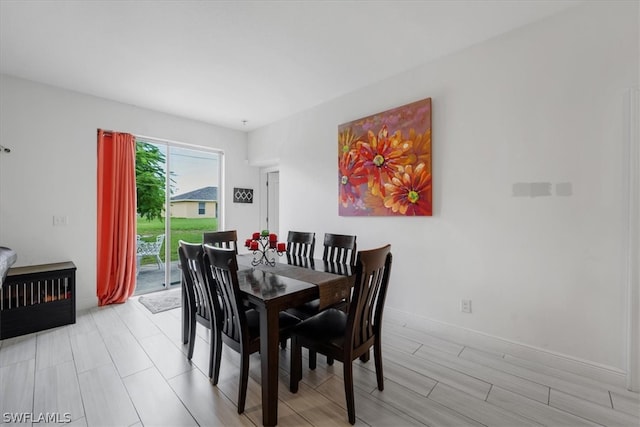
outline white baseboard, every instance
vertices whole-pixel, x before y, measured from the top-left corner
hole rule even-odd
[[[526,344],[513,341],[474,330],[431,319],[385,306],[385,319],[395,323],[402,324],[410,328],[424,331],[456,343],[493,353],[508,354],[523,359],[543,364],[547,366],[576,374],[621,388],[625,388],[626,378],[625,372],[619,369],[540,348]]]

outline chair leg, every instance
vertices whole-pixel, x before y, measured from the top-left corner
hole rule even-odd
[[[241,367],[239,388],[238,395],[238,415],[244,412],[248,382],[249,370],[249,356],[248,352],[244,351],[241,354]]]
[[[215,349],[211,356],[213,359],[213,375],[209,375],[213,384],[214,385],[218,384],[218,380],[220,377],[220,363],[222,360],[222,337],[220,331],[217,327],[211,331],[211,339],[213,340],[215,336]]]
[[[355,424],[355,407],[354,394],[353,373],[352,362],[345,359],[343,364],[344,378],[344,385],[346,401],[348,413],[348,419],[350,424]]]
[[[189,343],[189,339],[191,326],[191,315],[190,310],[187,299],[183,297],[183,305],[181,309],[182,311],[182,319],[183,327],[182,334],[183,344],[185,345]]]
[[[287,343],[287,339],[281,339],[280,341],[280,345],[281,349],[286,349]]]
[[[375,368],[378,388],[380,391],[384,390],[383,375],[382,352],[381,348],[381,344],[380,340],[376,340],[374,344],[374,354]]]
[[[360,361],[364,363],[368,362],[370,358],[370,353],[368,350],[367,352],[361,355],[360,357]]]
[[[196,323],[195,312],[191,311],[189,318],[189,336],[188,345],[187,360],[191,360],[193,355],[195,342],[196,328]]]
[[[162,261],[159,255],[156,255],[156,259],[158,264],[159,269],[162,269]]]
[[[334,363],[334,359],[331,357],[327,356],[326,359],[327,365],[332,366]]]
[[[309,369],[311,370],[315,370],[317,365],[317,355],[316,351],[309,349]]]
[[[208,374],[210,381],[213,377],[214,369],[214,364],[216,348],[216,340],[215,333],[214,328],[210,329],[210,338],[209,336],[210,341],[209,360],[209,365]]]
[[[302,376],[302,350],[295,336],[291,338],[290,372],[290,391],[295,394],[298,390],[300,380]]]

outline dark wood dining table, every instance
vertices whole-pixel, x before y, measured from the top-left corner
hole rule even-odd
[[[248,302],[260,313],[260,346],[263,423],[266,426],[277,426],[278,412],[279,333],[279,312],[319,298],[321,309],[348,297],[355,278],[355,270],[353,266],[316,259],[302,258],[286,255],[277,258],[274,266],[264,265],[252,266],[253,254],[242,254],[237,256],[239,287]],[[183,343],[188,343],[189,323],[187,310],[183,309],[182,323]],[[182,291],[183,307],[186,307],[186,293]]]
[[[274,266],[259,265],[255,267],[251,266],[252,255],[238,255],[238,276],[240,289],[249,303],[255,306],[260,315],[260,347],[263,424],[267,426],[276,426],[278,418],[279,333],[279,312],[319,298],[321,308],[337,302],[347,297],[354,282],[354,268],[348,265],[333,263],[315,259],[297,258],[282,256]]]

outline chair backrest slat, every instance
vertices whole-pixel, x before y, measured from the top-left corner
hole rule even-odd
[[[207,278],[210,282],[214,282],[220,296],[221,308],[220,312],[221,326],[222,333],[237,343],[242,345],[249,341],[246,314],[242,304],[240,293],[237,273],[238,269],[235,249],[220,248],[207,244],[203,245],[205,255],[204,262]]]
[[[197,244],[180,241],[178,251],[183,278],[183,285],[185,286],[187,297],[187,302],[195,311],[197,315],[206,320],[210,321],[212,310],[211,289],[206,280],[203,267],[203,249],[201,244]]]
[[[237,244],[237,230],[227,230],[223,231],[207,232],[203,233],[203,244],[208,244],[216,247],[220,247],[230,249],[234,249],[236,254],[238,253]]]
[[[347,342],[351,342],[354,349],[372,339],[380,330],[385,299],[391,271],[392,257],[389,244],[385,246],[377,249],[358,252],[356,263],[356,278],[349,308],[347,327]]]
[[[323,260],[325,261],[337,263],[354,265],[355,263],[357,250],[356,236],[352,235],[343,235],[339,234],[325,233],[324,238],[324,243]]]
[[[307,232],[289,231],[288,234],[286,251],[288,255],[292,255],[296,257],[313,258],[315,247],[315,232]]]

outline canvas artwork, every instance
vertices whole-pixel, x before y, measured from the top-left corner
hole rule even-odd
[[[340,125],[338,129],[338,152],[339,216],[432,216],[431,137],[431,97],[419,101]]]

